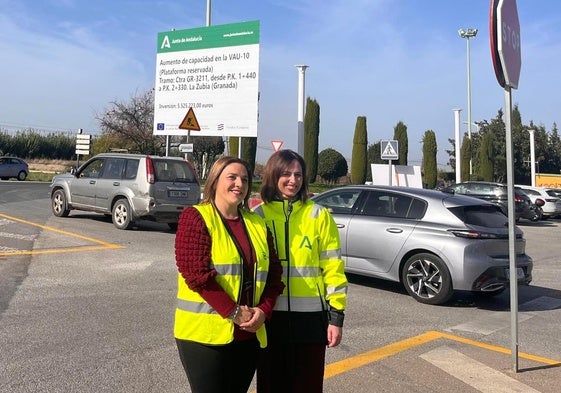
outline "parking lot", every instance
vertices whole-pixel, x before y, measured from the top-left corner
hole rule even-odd
[[[173,253],[174,234],[166,225],[146,223],[129,231],[117,230],[104,216],[74,212],[67,218],[52,217],[45,185],[31,186],[25,190],[0,189],[0,348],[0,392],[187,392],[187,382],[179,362],[172,335],[176,275]],[[534,258],[534,280],[529,287],[520,287],[518,320],[519,372],[513,373],[512,357],[508,352],[511,345],[511,319],[508,290],[494,299],[482,300],[461,292],[443,307],[418,304],[397,284],[350,275],[349,302],[342,346],[328,350],[325,392],[401,392],[405,391],[462,392],[557,392],[561,377],[561,341],[558,327],[561,321],[561,271],[559,267],[561,220],[548,220],[535,223],[521,221],[527,242],[527,253]]]

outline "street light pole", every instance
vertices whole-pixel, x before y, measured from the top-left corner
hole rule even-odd
[[[535,168],[535,140],[534,136],[535,130],[533,129],[529,129],[528,131],[530,135],[530,151],[531,155],[530,159],[531,171],[531,183],[532,187],[535,187],[535,179],[536,175]]]
[[[298,129],[297,142],[297,152],[304,158],[304,127],[305,105],[306,105],[305,98],[305,72],[308,67],[307,65],[298,65],[294,66],[298,69],[298,121],[297,125]]]
[[[461,109],[458,108],[453,110],[454,112],[455,136],[455,160],[456,184],[461,183],[461,170],[460,135],[460,113]]]
[[[478,29],[469,28],[465,29],[459,29],[458,33],[462,38],[466,38],[467,44],[467,95],[468,103],[467,101],[468,121],[468,137],[471,143],[471,126],[472,122],[471,117],[471,87],[470,64],[470,38],[477,36]],[[469,169],[470,179],[473,172],[472,167],[472,155],[470,150],[470,154]]]

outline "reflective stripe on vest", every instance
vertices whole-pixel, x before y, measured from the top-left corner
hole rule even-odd
[[[290,299],[290,311],[307,312],[314,312],[326,310],[326,306],[322,304],[322,300],[319,296],[307,297],[296,297],[292,296]],[[274,310],[281,311],[288,311],[288,297],[284,296],[278,298],[274,308]]]

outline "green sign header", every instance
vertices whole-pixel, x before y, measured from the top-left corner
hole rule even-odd
[[[259,36],[260,30],[259,21],[244,22],[182,30],[163,32],[158,33],[158,46],[157,53],[167,53],[171,52],[196,50],[223,47],[259,44]]]

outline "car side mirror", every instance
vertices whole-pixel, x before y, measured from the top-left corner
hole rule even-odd
[[[77,169],[75,167],[71,167],[70,172],[70,174],[75,175],[76,175]]]

